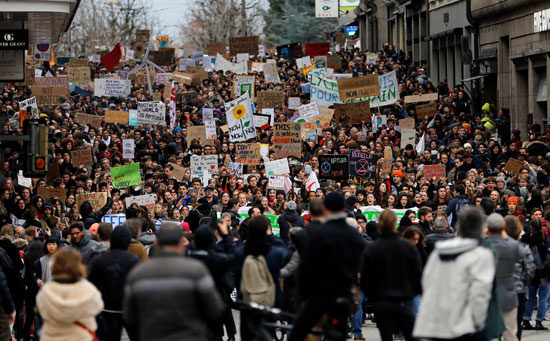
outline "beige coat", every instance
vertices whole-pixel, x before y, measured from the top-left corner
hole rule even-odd
[[[97,327],[95,316],[101,312],[104,307],[101,294],[94,285],[85,279],[83,279],[75,283],[66,284],[55,282],[46,283],[40,290],[37,296],[37,307],[44,321],[43,327],[41,331],[40,339],[43,341],[55,340],[56,341],[71,341],[78,340],[85,341],[92,340],[91,334],[86,330],[76,325],[76,321],[80,322],[91,330],[95,331]]]

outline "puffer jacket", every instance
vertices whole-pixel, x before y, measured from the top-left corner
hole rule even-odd
[[[531,250],[527,244],[520,242],[520,247],[525,255],[524,259],[515,264],[514,272],[513,274],[515,285],[515,289],[517,293],[527,293],[527,288],[532,278],[534,277],[536,268]]]
[[[481,246],[478,240],[456,237],[455,238],[439,242],[430,256],[425,268],[422,279],[423,296],[414,328],[413,336],[417,338],[427,338],[450,339],[478,332],[484,328],[496,270],[496,260],[492,252],[489,248]]]
[[[44,323],[41,332],[40,339],[45,341],[52,340],[59,341],[88,340],[92,340],[92,336],[88,331],[81,327],[76,325],[75,322],[80,322],[91,330],[97,330],[97,325],[95,316],[99,314],[103,308],[103,302],[100,293],[95,286],[85,279],[82,279],[74,283],[60,283],[55,281],[47,283],[42,287],[37,296],[37,306]]]

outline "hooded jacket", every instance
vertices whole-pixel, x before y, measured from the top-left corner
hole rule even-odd
[[[422,278],[423,296],[413,333],[415,338],[429,338],[450,339],[478,332],[484,328],[495,274],[496,262],[492,252],[489,248],[481,246],[478,240],[459,237],[437,243],[427,262]]]
[[[89,252],[90,252],[93,247],[97,246],[98,242],[94,240],[92,240],[89,231],[85,230],[83,231],[84,235],[81,240],[79,244],[72,243],[70,244],[74,247],[80,252],[83,258],[84,259],[88,253]]]
[[[280,236],[285,242],[289,243],[289,236],[290,224],[292,224],[292,227],[304,227],[304,221],[302,217],[294,210],[287,210],[279,217],[278,222],[280,230]]]
[[[83,324],[91,330],[96,330],[97,326],[95,316],[103,309],[103,303],[100,292],[89,282],[85,279],[82,279],[74,283],[61,283],[53,281],[45,284],[38,293],[37,298],[37,306],[44,323],[41,332],[40,339],[46,341],[52,340],[59,341],[67,341],[80,340],[85,341],[92,340],[91,334],[83,328],[76,325],[75,322],[79,322]]]
[[[98,255],[90,264],[88,280],[94,284],[101,293],[105,306],[105,310],[111,312],[122,312],[122,301],[124,290],[122,283],[124,283],[128,274],[133,267],[139,263],[138,257],[126,251],[130,242],[131,235],[127,228],[119,226],[112,232],[111,239],[110,251]]]

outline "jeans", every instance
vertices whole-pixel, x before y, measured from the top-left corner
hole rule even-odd
[[[525,311],[523,315],[523,320],[530,321],[534,308],[537,298],[537,289],[538,291],[538,305],[536,319],[538,321],[544,321],[547,310],[547,306],[548,296],[550,290],[550,286],[547,284],[543,284],[539,282],[537,283],[531,283],[528,288],[528,299],[525,307]]]
[[[363,312],[362,305],[364,298],[364,293],[360,290],[359,289],[360,297],[357,312],[354,314],[353,319],[353,332],[354,336],[362,336],[362,332]]]

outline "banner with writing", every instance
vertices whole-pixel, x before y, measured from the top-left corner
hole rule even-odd
[[[380,95],[374,96],[370,96],[350,101],[362,101],[369,100],[371,108],[376,107],[384,106],[393,104],[400,99],[397,79],[395,71],[393,71],[378,77],[380,91]],[[345,102],[350,102],[348,101],[342,101]]]
[[[433,165],[424,165],[424,175],[428,178],[436,177],[437,178],[442,178],[446,176],[445,165],[441,164],[437,164]]]
[[[217,54],[215,62],[214,69],[216,71],[223,71],[225,74],[228,70],[234,74],[247,74],[248,72],[248,62],[246,61],[239,63],[233,63],[224,58],[221,54]]]
[[[337,82],[340,99],[343,101],[346,100],[359,99],[364,97],[375,96],[380,95],[380,89],[377,75],[366,75],[361,77],[347,78],[339,79]]]
[[[118,189],[136,185],[141,183],[140,164],[139,162],[131,164],[117,167],[112,167],[110,170],[113,181],[112,182],[114,187]]]
[[[46,200],[50,200],[53,198],[58,198],[63,202],[65,202],[66,198],[66,189],[60,188],[42,187],[38,187],[37,190],[37,194],[43,196]]]
[[[207,172],[210,177],[218,173],[218,162],[217,155],[191,155],[191,174],[192,178],[200,178],[202,179]]]
[[[134,139],[123,139],[123,157],[129,159],[133,159],[135,156],[135,143]]]
[[[165,123],[166,108],[164,103],[156,102],[139,102],[138,105],[137,119],[137,123],[145,125],[145,124],[156,125],[164,125]]]
[[[310,90],[310,98],[311,102],[317,103],[318,107],[327,107],[331,106],[335,103],[339,103],[340,100],[337,81],[332,80],[318,76],[310,72],[308,75],[311,89]]]
[[[53,105],[57,104],[60,96],[68,97],[70,94],[68,88],[56,87],[41,87],[31,86],[32,93],[36,98],[38,105]]]
[[[81,113],[77,113],[75,116],[75,122],[80,124],[83,125],[88,125],[91,127],[97,128],[101,126],[101,123],[103,118],[101,116],[95,115],[85,114]]]
[[[143,206],[147,207],[148,211],[151,212],[153,211],[155,204],[155,198],[154,194],[147,194],[143,195],[130,197],[125,197],[125,202],[126,208],[130,207],[131,205],[135,203],[139,206]]]
[[[94,79],[94,96],[102,97],[103,96],[128,96],[131,91],[131,80],[112,79],[108,78],[101,79]]]

